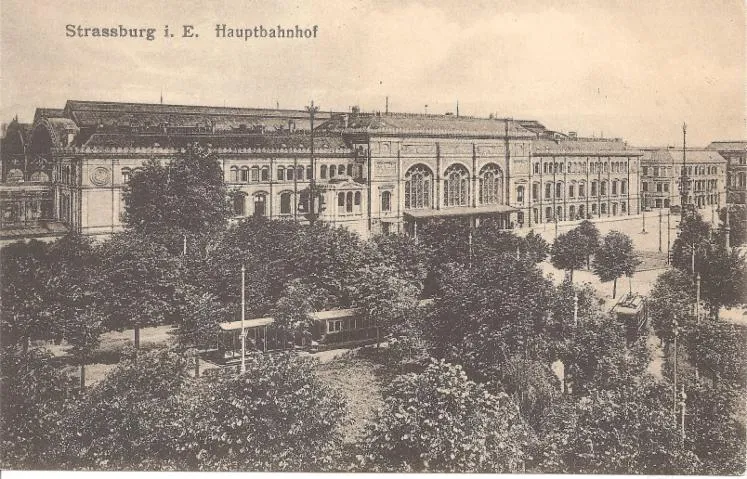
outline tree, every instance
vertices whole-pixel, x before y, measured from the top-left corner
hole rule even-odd
[[[166,349],[147,352],[119,363],[115,369],[64,412],[62,419],[54,430],[53,451],[56,468],[85,468],[119,470],[184,469],[184,460],[176,446],[184,433],[180,426],[189,415],[189,397],[194,394],[195,384],[186,373],[187,361],[182,356]]]
[[[550,251],[550,247],[546,240],[539,234],[534,232],[534,230],[530,230],[525,237],[524,240],[527,255],[533,262],[538,263],[544,261]]]
[[[176,327],[173,332],[178,347],[184,351],[190,348],[194,348],[195,372],[195,377],[200,377],[200,350],[215,348],[215,340],[219,322],[227,321],[230,316],[227,307],[221,303],[210,293],[200,293],[191,287],[186,287],[178,306],[177,321]]]
[[[743,205],[728,205],[729,214],[730,246],[734,247],[742,245],[747,241],[747,206]],[[719,228],[723,234],[725,232],[726,212],[728,208],[724,207],[719,210],[719,217],[720,223]]]
[[[683,215],[679,227],[679,233],[672,246],[672,265],[677,268],[683,271],[688,271],[694,274],[692,270],[692,263],[693,255],[695,255],[696,271],[702,259],[697,252],[710,250],[710,236],[711,232],[710,225],[702,220],[701,216],[696,212],[691,212]]]
[[[586,240],[583,248],[586,253],[586,261],[587,269],[591,269],[591,257],[596,251],[599,245],[600,239],[600,233],[596,226],[588,219],[581,222],[575,230]]]
[[[569,271],[569,276],[571,283],[573,280],[573,274],[574,270],[582,268],[588,258],[587,255],[588,238],[577,231],[577,228],[557,237],[551,249],[551,262],[556,268]]]
[[[0,250],[0,263],[2,274],[0,274],[0,287],[2,302],[2,323],[1,336],[3,345],[21,345],[24,351],[28,350],[29,342],[33,339],[52,339],[54,329],[53,323],[47,314],[47,292],[45,282],[50,270],[50,264],[48,260],[48,246],[44,243],[32,239],[28,243],[18,242],[3,246]]]
[[[359,274],[360,280],[351,286],[351,293],[355,305],[362,308],[364,318],[377,326],[377,348],[380,341],[380,330],[384,329],[391,333],[400,334],[404,332],[407,319],[417,307],[420,290],[419,286],[411,280],[401,278],[396,275],[396,270],[389,266],[364,267]]]
[[[54,365],[51,355],[47,352],[39,349],[31,349],[24,354],[10,347],[3,347],[0,353],[0,391],[2,399],[0,403],[0,463],[4,469],[40,469],[54,465],[48,456],[49,445],[53,443],[51,432],[60,419],[60,415],[68,400],[72,385],[67,375]]]
[[[422,373],[399,376],[385,390],[385,405],[377,411],[375,420],[367,425],[359,459],[362,469],[372,471],[424,472],[516,472],[521,470],[525,457],[522,443],[526,442],[528,433],[519,416],[517,409],[506,394],[491,394],[484,385],[469,380],[460,366],[433,360]]]
[[[695,288],[691,276],[677,269],[669,269],[660,274],[653,286],[647,300],[648,314],[655,332],[658,337],[669,342],[673,340],[673,328],[675,320],[684,331],[689,331],[694,323]]]
[[[535,457],[539,458],[537,465],[543,472],[561,473],[602,474],[693,474],[699,465],[698,458],[691,452],[681,449],[677,424],[671,417],[671,391],[665,386],[657,383],[647,376],[637,377],[631,376],[611,389],[593,389],[580,397],[570,397],[558,406],[538,435],[543,441]]]
[[[701,274],[701,295],[713,317],[717,317],[721,308],[725,306],[735,306],[743,302],[747,295],[747,263],[743,254],[736,249],[726,249],[724,245],[711,243],[709,250],[705,252],[704,261],[698,261],[696,265],[696,273]]]
[[[140,231],[147,231],[153,228],[170,228],[194,233],[198,233],[217,228],[223,228],[230,213],[229,195],[224,182],[223,173],[215,156],[197,144],[187,145],[183,153],[164,165],[158,160],[150,160],[145,163],[143,169],[133,174],[123,193],[125,207],[124,220],[127,225]]]
[[[291,353],[282,353],[271,356],[258,354],[248,358],[246,373],[237,377],[234,372],[228,371],[206,380],[201,393],[194,402],[195,414],[179,422],[185,435],[178,443],[188,461],[188,469],[247,471],[318,471],[330,468],[339,453],[341,438],[339,426],[344,419],[346,410],[342,397],[323,383],[316,375],[313,360],[299,358]]]
[[[109,328],[115,329],[134,328],[135,349],[139,349],[140,341],[140,328],[147,325],[167,324],[173,322],[176,305],[177,278],[180,271],[180,263],[177,258],[170,255],[164,246],[150,241],[147,235],[136,231],[131,230],[116,234],[110,239],[97,247],[96,253],[100,259],[100,263],[95,285],[97,297],[95,302],[102,307],[102,313],[106,319],[105,325]]]
[[[314,329],[314,320],[311,314],[318,309],[318,304],[323,304],[323,300],[313,288],[305,284],[299,279],[294,279],[289,282],[285,289],[284,293],[276,303],[272,311],[273,322],[270,328],[280,337],[285,339],[292,344],[294,337],[298,335],[302,338],[312,338]]]
[[[80,367],[80,388],[85,389],[86,385],[85,366],[92,358],[95,350],[98,346],[100,342],[100,338],[103,328],[103,319],[95,309],[90,308],[75,316],[68,321],[66,325],[66,337],[69,344],[71,345],[70,352]]]
[[[632,276],[635,271],[635,268],[639,263],[633,250],[633,246],[632,242],[628,236],[622,233],[616,231],[612,231],[605,235],[599,248],[594,256],[593,266],[595,274],[599,277],[602,282],[606,282],[613,281],[613,300],[616,296],[616,287],[617,279],[623,275]]]
[[[390,234],[386,235],[375,235],[367,242],[371,247],[369,254],[376,264],[380,263],[395,267],[397,277],[412,280],[421,284],[425,281],[428,270],[427,263],[428,259],[424,250],[411,236],[400,234]]]

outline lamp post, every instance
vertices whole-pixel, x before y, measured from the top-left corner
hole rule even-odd
[[[309,180],[310,184],[309,193],[309,210],[307,216],[309,223],[313,226],[317,216],[314,203],[316,194],[315,185],[315,169],[314,146],[314,122],[315,114],[319,111],[319,107],[314,105],[313,99],[305,109],[310,115],[310,152],[311,174]]]
[[[677,340],[679,333],[678,321],[675,319],[673,322],[674,347],[673,366],[673,414],[676,418],[677,396]]]
[[[685,437],[685,416],[686,400],[687,396],[684,390],[684,386],[683,384],[680,395],[681,419],[680,428],[681,426],[681,447],[685,448],[684,447]]]
[[[667,262],[668,266],[671,263],[670,258],[670,254],[671,254],[670,250],[671,244],[670,238],[671,230],[670,217],[671,219],[671,209],[672,208],[668,209],[667,218]]]
[[[658,225],[658,252],[661,253],[662,251],[662,212],[660,208],[659,210]]]
[[[574,321],[574,327],[577,327],[578,323],[578,297],[577,292],[574,291],[574,299],[573,297],[574,305],[574,311],[573,315]]]
[[[242,375],[246,372],[245,353],[245,340],[246,336],[245,331],[245,266],[246,265],[242,264],[241,271],[241,368],[240,370]]]
[[[645,193],[642,194],[643,202],[643,208],[641,209],[642,213],[642,229],[641,234],[646,234],[647,233],[646,228],[645,221],[646,201],[646,197]]]

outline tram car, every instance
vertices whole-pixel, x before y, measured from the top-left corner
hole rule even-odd
[[[378,329],[374,322],[364,317],[361,309],[342,309],[315,312],[310,314],[313,321],[313,328],[305,333],[285,334],[272,327],[274,321],[272,317],[255,318],[244,321],[244,329],[246,336],[245,347],[247,352],[270,352],[294,349],[317,350],[354,346],[376,342]],[[217,343],[218,359],[223,362],[229,362],[241,359],[241,339],[242,321],[232,321],[218,324]]]
[[[640,337],[647,333],[647,312],[645,298],[641,295],[634,293],[626,293],[620,300],[610,311],[624,323],[626,331],[626,337],[628,344],[635,342]]]

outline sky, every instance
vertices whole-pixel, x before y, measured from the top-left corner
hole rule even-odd
[[[312,100],[324,110],[346,111],[354,104],[366,111],[384,110],[387,95],[390,111],[439,113],[454,112],[458,100],[461,115],[512,117],[537,120],[555,131],[577,131],[580,136],[621,137],[636,146],[682,145],[682,122],[688,124],[688,146],[705,146],[712,141],[747,139],[747,96],[744,0],[587,0],[417,1],[373,0],[126,0],[1,0],[0,7],[0,121],[31,121],[36,107],[63,107],[67,99],[159,103],[162,91],[164,103],[261,107],[301,108]],[[236,28],[318,26],[317,39],[257,39],[215,38],[215,24]],[[67,24],[94,27],[156,27],[156,39],[65,37]],[[183,24],[194,25],[198,38],[180,38]],[[164,38],[165,24],[175,36]]]

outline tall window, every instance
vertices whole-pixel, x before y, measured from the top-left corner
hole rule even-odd
[[[311,165],[308,165],[306,168],[306,179],[309,180],[313,177],[313,170]]]
[[[592,181],[591,186],[591,196],[597,196],[597,181]]]
[[[258,182],[259,180],[259,167],[255,166],[251,168],[251,181],[254,182]]]
[[[560,198],[562,197],[562,184],[563,183],[559,182],[555,184],[555,198],[559,199]]]
[[[479,198],[480,204],[503,204],[503,199],[502,193],[503,189],[503,178],[502,171],[494,164],[489,164],[480,169],[479,180]],[[523,197],[523,188],[522,190],[522,199]]]
[[[280,196],[280,214],[291,214],[291,206],[292,194],[289,192],[283,192]]]
[[[550,199],[552,194],[552,183],[547,183],[545,184],[545,188],[544,195],[545,199]]]
[[[269,172],[269,167],[265,166],[261,168],[261,180],[264,181],[269,181],[270,171]]]
[[[524,186],[518,186],[517,189],[517,201],[519,204],[523,204],[524,202],[525,189]]]
[[[539,199],[540,193],[540,184],[535,182],[532,186],[532,200],[536,200]]]
[[[455,164],[446,169],[444,183],[444,206],[464,206],[468,205],[469,197],[469,174],[465,167],[461,165]],[[482,187],[482,178],[481,185]]]
[[[345,165],[339,165],[338,168],[338,176],[344,176],[345,174]]]
[[[353,193],[349,191],[346,195],[346,212],[351,213],[353,210]]]
[[[288,167],[286,170],[286,180],[292,181],[294,178],[294,167]]]
[[[339,192],[341,193],[338,193],[338,213],[342,213],[344,212],[345,204],[345,195],[343,192]]]
[[[245,216],[245,201],[246,195],[239,193],[234,196],[233,203],[233,212],[234,216]]]
[[[356,192],[354,196],[354,202],[355,206],[360,206],[361,204],[361,194],[360,192]]]
[[[381,195],[381,211],[386,212],[391,211],[391,192],[387,191],[383,191]]]
[[[241,170],[241,181],[246,183],[247,182],[249,181],[249,171],[247,167],[243,167]]]
[[[123,168],[121,172],[122,174],[122,183],[125,184],[129,183],[130,179],[131,171],[129,168]],[[235,166],[234,169],[235,171]]]
[[[256,193],[254,196],[254,216],[266,216],[266,200],[267,196],[266,193]]]
[[[296,169],[296,178],[298,181],[302,181],[304,178],[304,167],[302,166],[298,166]]]
[[[408,170],[405,176],[405,208],[426,208],[431,206],[432,178],[432,172],[425,165],[415,165]]]
[[[320,168],[320,176],[322,179],[326,179],[327,177],[327,165],[322,165]]]
[[[568,197],[573,198],[575,195],[575,186],[571,184],[568,188]]]
[[[581,197],[585,197],[585,183],[580,183],[578,186],[578,196]]]
[[[348,164],[347,167],[347,175],[351,177],[353,177],[353,164]]]
[[[285,169],[283,166],[279,166],[277,170],[277,180],[282,181],[286,180],[285,179]]]
[[[621,194],[626,194],[627,192],[627,182],[626,180],[622,180],[620,186],[620,190]]]
[[[607,195],[607,181],[605,180],[604,179],[601,183],[600,194],[603,196]]]

